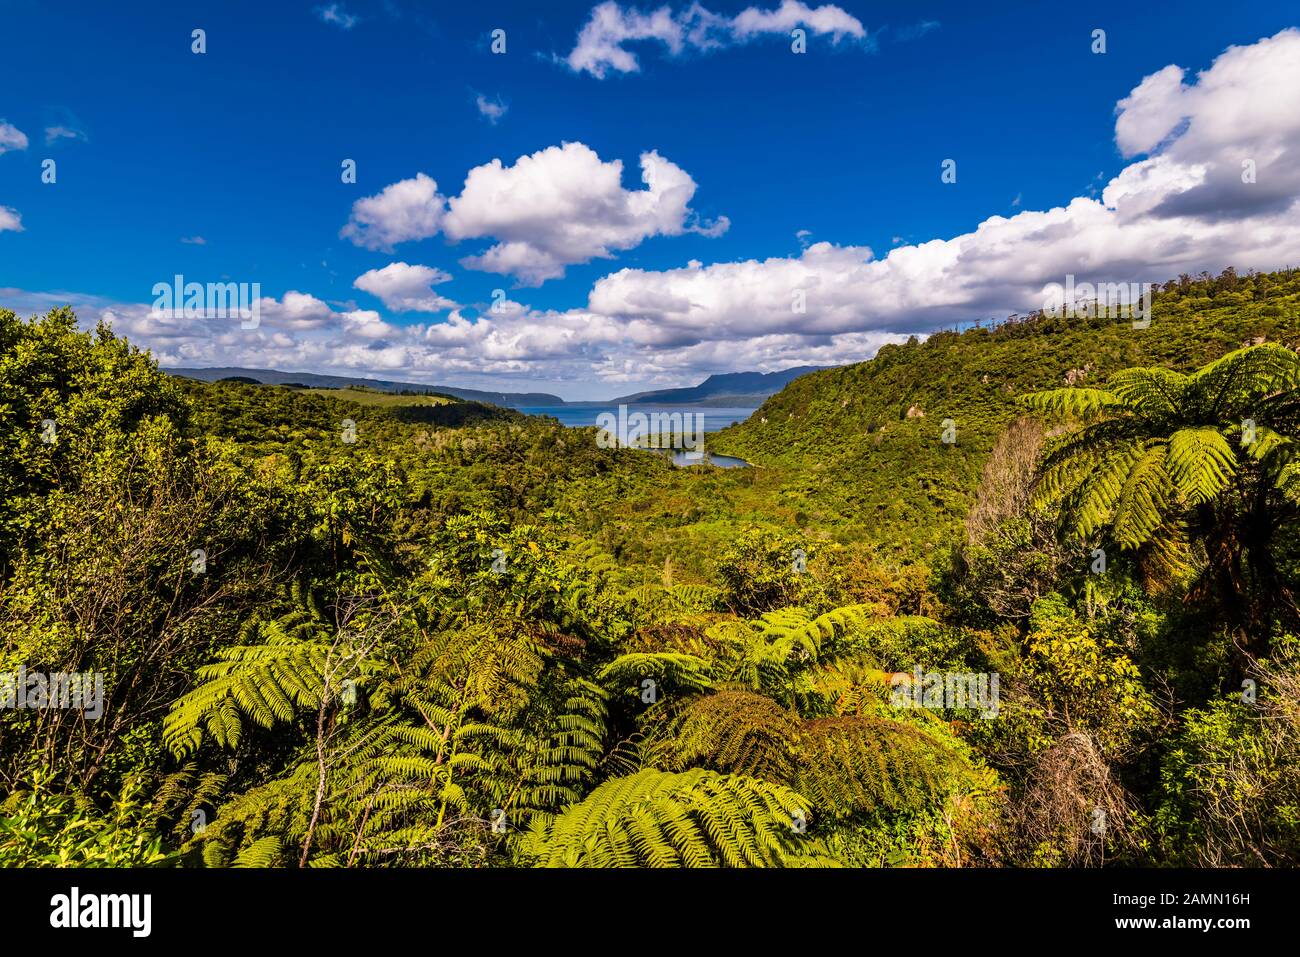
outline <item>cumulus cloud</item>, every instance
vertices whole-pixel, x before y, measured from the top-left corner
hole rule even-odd
[[[1300,32],[1293,28],[1249,46],[1230,47],[1210,68],[1197,74],[1196,82],[1187,84],[1184,69],[1172,65],[1148,77],[1117,106],[1116,140],[1124,155],[1155,154],[1125,170],[1114,194],[1118,203],[1121,190],[1127,214],[1210,222],[1221,219],[1239,219],[1289,209],[1300,190],[1300,38]]]
[[[584,72],[603,79],[609,71],[628,73],[640,71],[637,56],[625,47],[629,43],[650,41],[665,47],[671,56],[688,51],[704,52],[747,42],[766,35],[788,36],[795,27],[803,28],[816,35],[829,35],[834,44],[848,38],[859,41],[867,40],[867,31],[861,22],[832,3],[811,8],[799,0],[786,0],[769,11],[750,6],[732,18],[714,13],[697,2],[675,14],[668,5],[646,13],[609,0],[593,8],[590,18],[580,31],[574,48],[563,61],[573,72]]]
[[[354,202],[349,220],[340,232],[340,236],[368,249],[391,251],[396,243],[428,238],[438,234],[446,204],[445,197],[438,193],[437,182],[423,173],[417,173],[416,177],[390,184],[377,195],[360,199]]]
[[[534,286],[564,275],[566,266],[610,257],[656,235],[672,236],[690,232],[717,237],[730,226],[726,216],[704,223],[689,207],[697,184],[682,168],[652,151],[640,155],[642,189],[628,190],[622,186],[623,162],[605,161],[583,143],[567,143],[521,157],[508,167],[499,158],[469,171],[460,195],[447,200],[437,192],[437,184],[424,174],[386,187],[379,195],[358,200],[341,235],[369,248],[391,249],[393,243],[430,237],[441,229],[449,240],[496,239],[487,250],[460,260],[468,268],[515,277],[523,285]]]
[[[0,156],[7,151],[24,150],[28,147],[28,137],[19,129],[3,120],[0,120]]]
[[[0,205],[0,232],[9,231],[20,232],[24,230],[21,224],[21,216],[18,211],[10,207]]]
[[[726,228],[725,219],[705,226],[693,221],[689,205],[697,186],[686,172],[654,151],[640,155],[643,190],[625,190],[621,183],[622,161],[603,162],[593,150],[580,143],[568,143],[519,158],[512,167],[495,160],[469,172],[461,195],[451,200],[445,222],[446,235],[455,240],[490,237],[499,241],[484,253],[461,260],[466,267],[513,276],[527,286],[564,275],[565,266],[613,256],[614,250],[626,250],[655,235],[679,235],[691,229],[715,235]]]
[[[431,287],[451,280],[451,275],[439,269],[421,265],[411,265],[404,262],[394,262],[380,269],[372,269],[358,277],[353,284],[355,288],[368,292],[380,299],[386,308],[394,312],[436,312],[456,307],[457,303],[434,292]]]
[[[1184,87],[1182,81],[1185,71],[1176,65],[1170,65],[1146,78],[1126,97],[1117,104],[1116,142],[1124,156],[1129,157],[1139,153],[1153,152],[1163,139],[1172,132],[1183,116],[1178,112]]]
[[[1177,66],[1143,79],[1116,107],[1116,144],[1130,162],[1094,196],[1079,196],[1058,207],[991,216],[969,233],[891,248],[880,258],[867,246],[813,242],[795,255],[650,270],[622,268],[596,281],[580,308],[540,311],[519,303],[454,309],[445,321],[397,326],[368,311],[338,312],[306,293],[288,293],[263,309],[263,328],[242,332],[237,323],[132,334],[172,365],[256,365],[372,374],[464,385],[535,388],[545,382],[683,384],[710,372],[848,362],[870,357],[880,345],[950,323],[1031,310],[1043,304],[1044,287],[1073,274],[1079,282],[1153,282],[1202,269],[1283,267],[1300,261],[1300,30],[1293,28],[1249,46],[1231,47],[1193,78]],[[449,208],[438,207],[449,236],[492,235],[502,262],[512,256],[543,274],[584,256],[596,257],[648,235],[693,227],[687,204],[695,183],[665,160],[646,190],[628,191],[586,147],[571,145],[525,158],[511,167],[491,163]],[[385,291],[398,301],[432,295],[433,280],[399,262]],[[139,320],[128,308],[113,311],[123,324]],[[1243,181],[1243,161],[1253,160],[1255,174]]]
[[[308,331],[318,329],[332,320],[334,313],[328,304],[313,295],[292,290],[286,292],[279,301],[272,297],[261,297],[260,302],[260,317],[262,325],[274,329]]]

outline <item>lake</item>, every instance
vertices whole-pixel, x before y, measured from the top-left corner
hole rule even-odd
[[[680,467],[690,467],[706,464],[725,469],[749,467],[749,463],[737,457],[708,452],[706,451],[703,455],[686,450],[677,450],[673,452],[672,459],[674,465]]]
[[[676,405],[636,404],[626,406],[627,412],[654,413],[691,413],[703,415],[704,432],[716,432],[734,423],[743,422],[751,416],[756,409],[747,407],[715,407],[699,405]],[[593,404],[587,405],[521,407],[517,410],[526,414],[548,416],[558,419],[562,425],[570,427],[597,427],[597,417],[605,412],[618,416],[618,405]]]

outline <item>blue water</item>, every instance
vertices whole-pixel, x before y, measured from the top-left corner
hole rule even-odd
[[[647,414],[656,412],[673,413],[695,413],[704,415],[704,432],[717,432],[735,423],[742,422],[749,418],[756,409],[747,407],[716,407],[689,405],[637,405],[627,405],[628,413],[639,412]],[[530,415],[543,415],[558,419],[562,425],[570,427],[596,427],[598,416],[607,412],[617,416],[619,407],[593,404],[581,406],[570,405],[561,407],[521,407],[517,410]]]
[[[675,450],[672,459],[674,465],[680,467],[689,467],[707,464],[715,467],[727,469],[749,467],[749,463],[740,458],[705,451],[703,455],[685,450]]]

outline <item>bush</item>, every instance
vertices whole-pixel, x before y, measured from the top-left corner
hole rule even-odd
[[[724,603],[736,614],[746,617],[756,617],[781,607],[800,606],[823,611],[829,604],[826,590],[811,572],[815,550],[801,538],[766,529],[752,529],[740,535],[724,552],[716,568],[722,581]]]

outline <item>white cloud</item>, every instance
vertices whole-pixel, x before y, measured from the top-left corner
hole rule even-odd
[[[394,262],[380,269],[372,269],[357,278],[353,287],[372,294],[379,298],[387,309],[394,312],[436,312],[456,307],[457,303],[434,292],[430,287],[452,280],[450,274],[438,269],[421,265],[411,265],[404,262]]]
[[[1116,142],[1124,156],[1129,156],[1152,151],[1172,131],[1183,117],[1179,111],[1181,96],[1184,90],[1182,83],[1184,69],[1171,65],[1146,78],[1126,97],[1117,104]]]
[[[805,27],[817,34],[829,34],[836,43],[844,37],[865,38],[866,31],[861,22],[839,7],[829,4],[812,8],[797,0],[783,0],[779,7],[766,11],[753,7],[747,8],[735,17],[732,23],[732,29],[736,37],[743,40],[762,34],[779,34],[788,35],[795,27]]]
[[[3,120],[0,120],[0,155],[8,151],[25,150],[29,142],[27,136],[20,130]]]
[[[316,7],[312,10],[322,22],[336,26],[346,31],[354,27],[360,18],[347,12],[340,3],[332,3],[327,6]]]
[[[21,224],[21,214],[16,210],[10,207],[0,205],[0,232],[9,231],[22,232],[23,228]]]
[[[563,60],[571,70],[604,78],[610,70],[622,73],[638,72],[640,68],[638,59],[624,44],[651,41],[666,47],[670,55],[679,55],[685,51],[704,52],[750,41],[765,35],[780,35],[788,38],[794,27],[801,27],[816,35],[829,35],[834,44],[848,38],[859,41],[867,40],[867,31],[861,22],[832,3],[811,8],[798,0],[784,0],[779,6],[769,10],[750,7],[731,18],[711,12],[697,2],[675,14],[668,5],[646,13],[608,0],[593,9],[590,18],[580,31],[574,48]]]
[[[452,240],[492,237],[499,242],[482,254],[461,260],[466,267],[513,276],[527,286],[562,276],[567,265],[611,257],[616,250],[626,250],[655,235],[679,235],[692,229],[714,235],[726,228],[724,219],[704,227],[693,222],[689,205],[697,186],[686,172],[654,151],[640,155],[643,190],[626,190],[621,186],[622,161],[603,162],[593,150],[580,143],[568,143],[523,156],[508,168],[499,159],[469,171],[462,194],[451,200],[443,228]]]
[[[368,348],[392,349],[392,344],[388,341],[390,337],[401,335],[401,330],[397,327],[385,322],[377,312],[370,310],[353,310],[340,313],[340,332],[346,338],[359,338],[366,341]]]
[[[397,242],[426,238],[442,230],[449,240],[493,239],[494,246],[460,261],[468,268],[516,277],[521,284],[534,286],[563,275],[567,266],[613,256],[616,251],[629,249],[656,235],[673,236],[691,232],[717,237],[730,226],[726,217],[703,223],[689,206],[697,185],[683,169],[653,151],[640,155],[643,189],[629,190],[622,187],[623,162],[605,161],[583,143],[567,143],[518,158],[511,167],[496,159],[469,171],[461,194],[448,200],[437,192],[437,184],[425,174],[387,186],[379,195],[356,201],[350,221],[340,235],[368,248],[390,249]]]
[[[312,295],[290,290],[278,301],[272,297],[263,297],[260,301],[260,315],[262,324],[269,328],[291,330],[313,330],[321,327],[333,319],[334,314],[329,305]]]
[[[416,177],[391,184],[376,195],[358,200],[354,203],[349,221],[339,235],[364,248],[390,251],[396,243],[429,238],[439,231],[446,203],[445,197],[437,192],[437,182],[423,173],[417,173]]]
[[[476,98],[476,107],[481,115],[494,125],[503,117],[508,110],[508,106],[499,98],[491,99],[479,93]]]
[[[208,244],[205,238],[197,235],[189,237],[182,237],[179,241],[183,244],[194,245],[198,245],[202,246]]]
[[[1210,68],[1197,74],[1196,83],[1186,84],[1182,68],[1169,66],[1147,78],[1117,106],[1116,140],[1125,155],[1154,154],[1129,167],[1107,187],[1107,205],[1122,205],[1125,220],[1148,215],[1160,218],[1186,217],[1201,222],[1246,217],[1290,208],[1300,190],[1300,30],[1291,28],[1251,45],[1229,47]],[[1255,183],[1243,182],[1244,166],[1253,163]]]

